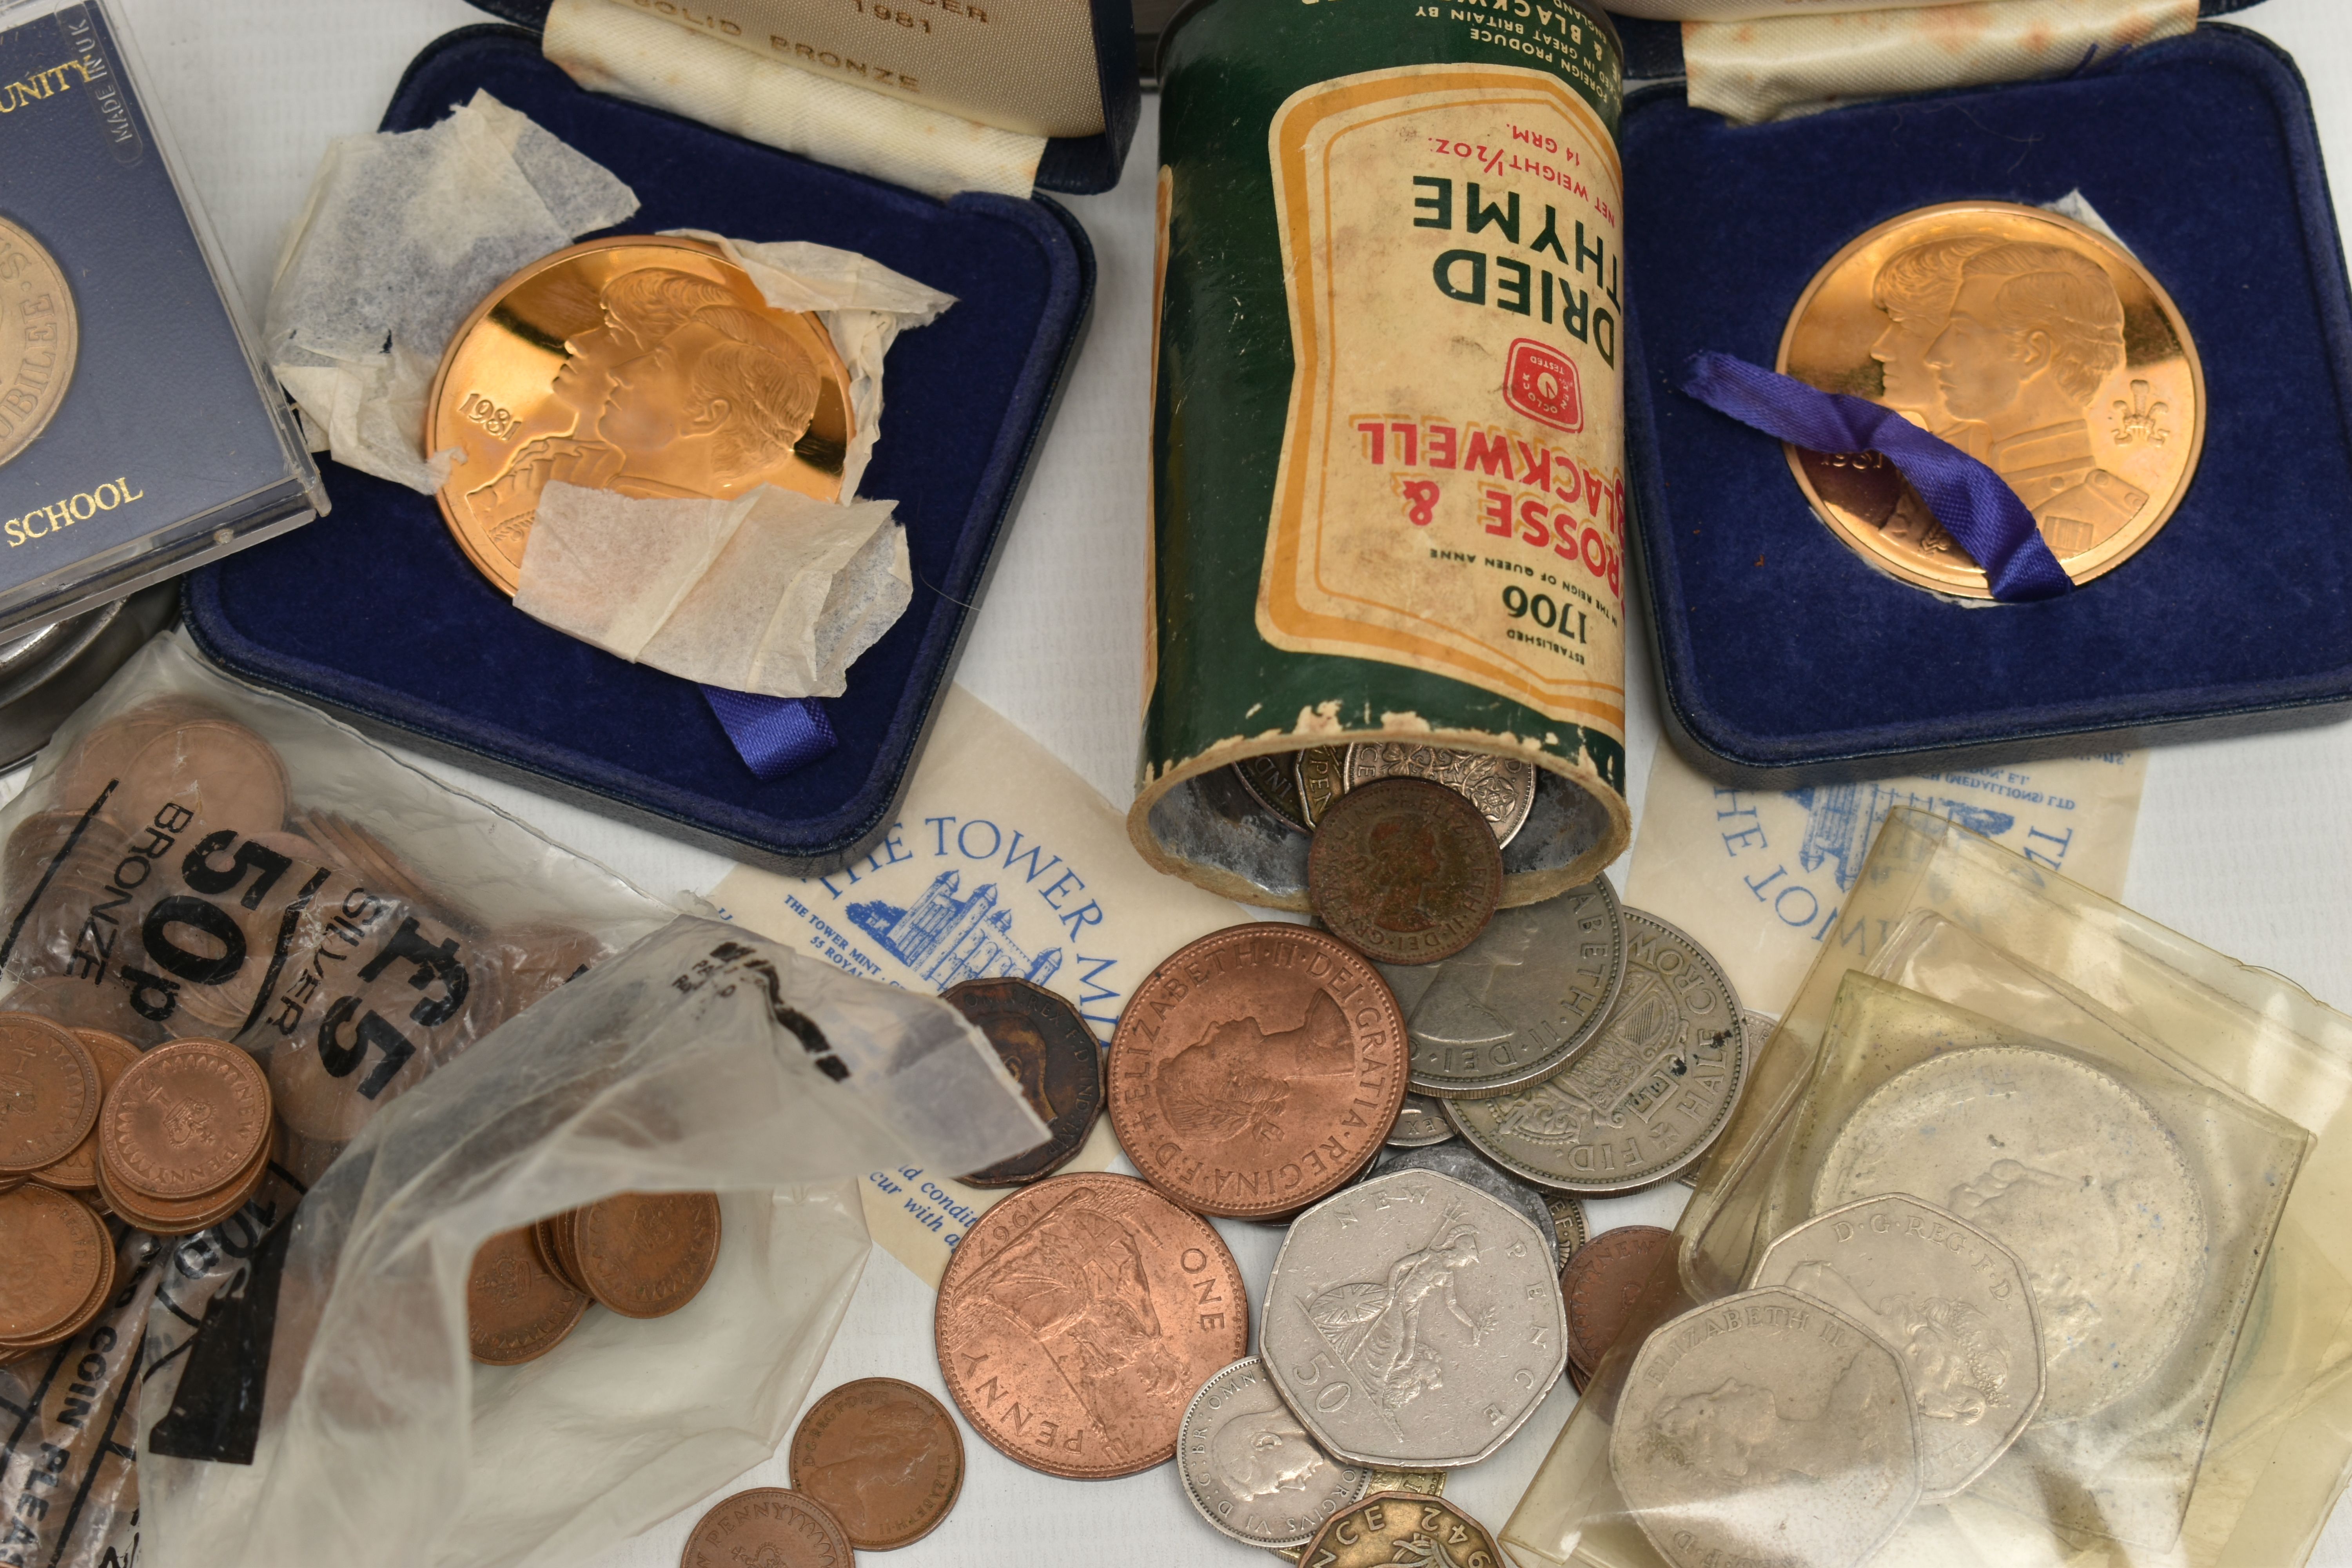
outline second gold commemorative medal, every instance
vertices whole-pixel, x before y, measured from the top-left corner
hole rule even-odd
[[[1622,70],[1614,26],[1583,0],[1515,16],[1379,0],[1338,10],[1213,0],[1189,9],[1163,46],[1161,294],[1155,389],[1153,546],[1144,761],[1129,834],[1155,865],[1254,903],[1305,908],[1303,823],[1318,817],[1307,760],[1423,750],[1460,769],[1529,768],[1533,789],[1504,825],[1504,905],[1529,904],[1586,880],[1622,847],[1629,820],[1623,792],[1622,174],[1614,138]],[[1294,818],[1234,765],[1295,756],[1304,812]]]

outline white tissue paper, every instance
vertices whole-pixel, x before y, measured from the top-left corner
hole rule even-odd
[[[302,411],[308,434],[336,460],[428,494],[446,478],[452,458],[421,451],[425,399],[442,353],[459,322],[505,278],[585,233],[619,223],[639,206],[633,191],[611,173],[483,90],[443,121],[422,131],[345,137],[331,143],[280,259],[265,317],[265,355]]]
[[[709,685],[785,698],[842,695],[847,668],[897,620],[911,601],[912,577],[904,529],[892,519],[893,501],[828,503],[764,485],[736,500],[644,499],[553,482],[545,489],[525,552],[515,606],[544,623],[619,657]]]

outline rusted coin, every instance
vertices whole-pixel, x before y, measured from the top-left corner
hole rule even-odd
[[[1409,742],[1376,742],[1350,744],[1344,756],[1344,778],[1350,790],[1379,778],[1406,776],[1429,779],[1453,788],[1478,807],[1502,847],[1514,839],[1531,811],[1538,776],[1534,763],[1523,757],[1506,757]]]
[[[1296,752],[1293,765],[1295,780],[1306,824],[1310,831],[1328,808],[1346,790],[1345,747],[1316,746]]]
[[[958,1179],[971,1186],[994,1187],[1019,1185],[1053,1173],[1073,1157],[1085,1142],[1103,1104],[1101,1047],[1083,1017],[1067,1000],[1028,981],[1015,978],[966,980],[949,988],[940,997],[982,1030],[1018,1082],[1032,1110],[1049,1125],[1049,1140],[1037,1147]]]
[[[826,500],[838,497],[855,426],[845,368],[819,317],[770,307],[749,275],[705,242],[683,237],[614,237],[556,251],[501,283],[454,333],[427,400],[427,449],[463,448],[467,458],[437,494],[444,517],[468,560],[504,592],[513,594],[541,491],[553,481],[638,496],[736,498],[764,483]]]
[[[845,1531],[820,1502],[801,1491],[762,1487],[732,1495],[712,1507],[695,1526],[682,1554],[681,1568],[850,1568],[855,1557]]]
[[[1654,1226],[1626,1226],[1610,1230],[1591,1240],[1571,1258],[1562,1274],[1562,1289],[1568,1311],[1568,1344],[1570,1363],[1590,1378],[1620,1336],[1661,1262],[1673,1247],[1673,1232]]]
[[[97,1183],[97,1118],[92,1116],[90,1130],[68,1155],[36,1173],[34,1177],[48,1186],[84,1193],[95,1189]],[[140,1050],[120,1036],[100,1029],[78,1028],[71,1031],[97,1066],[100,1082],[100,1099],[139,1058]]]
[[[1392,1564],[1425,1565],[1429,1568],[1501,1568],[1509,1562],[1486,1528],[1465,1511],[1437,1497],[1414,1491],[1397,1490],[1375,1493],[1328,1518],[1300,1553],[1304,1568],[1386,1568]]]
[[[854,1547],[862,1550],[895,1550],[923,1538],[945,1519],[959,1497],[964,1471],[962,1447],[954,1419],[929,1392],[899,1380],[877,1377],[856,1380],[828,1392],[803,1415],[789,1447],[790,1475],[794,1489],[818,1500],[837,1521]]]
[[[100,1123],[100,1156],[105,1173],[116,1187],[142,1198],[169,1202],[215,1193],[236,1179],[267,1143],[273,1120],[268,1077],[250,1056],[234,1046],[215,1040],[189,1037],[149,1050],[124,1074],[108,1099]]]
[[[1138,987],[1115,1032],[1108,1065],[1110,1115],[1120,1142],[1147,1181],[1192,1209],[1232,1217],[1262,1217],[1295,1212],[1343,1185],[1381,1146],[1403,1101],[1408,1047],[1402,1019],[1386,985],[1367,961],[1330,936],[1297,924],[1263,922],[1228,928],[1197,940],[1161,963]]]
[[[0,1013],[0,1173],[19,1174],[33,1173],[69,1154],[94,1125],[102,1092],[101,1075],[87,1049],[65,1028],[27,1013]]]
[[[21,1343],[37,1342],[69,1322],[100,1280],[112,1247],[104,1222],[78,1198],[33,1184],[0,1196],[0,1338]]]
[[[230,719],[207,719],[177,724],[152,737],[130,762],[105,809],[113,820],[134,832],[152,821],[163,806],[175,804],[192,813],[191,827],[212,831],[227,828],[248,834],[273,832],[284,827],[289,804],[289,781],[277,750],[256,731]]]
[[[1319,819],[1308,854],[1308,893],[1316,915],[1333,931],[1371,958],[1389,963],[1428,963],[1467,948],[1493,918],[1502,890],[1500,850],[1484,816],[1465,797],[1442,784],[1418,778],[1384,778],[1348,792]]]
[[[1101,1479],[1137,1473],[1172,1458],[1186,1403],[1202,1383],[1246,1350],[1249,1311],[1240,1272],[1223,1242],[1206,1222],[1132,1177],[1082,1172],[1057,1175],[1009,1194],[972,1226],[948,1262],[935,1310],[935,1342],[945,1384],[966,1417],[992,1446],[1034,1469],[1069,1479]]]
[[[99,1168],[98,1194],[109,1210],[137,1228],[159,1235],[188,1235],[222,1222],[243,1208],[266,1178],[270,1162],[275,1158],[278,1139],[274,1131],[247,1166],[229,1184],[215,1192],[176,1202],[153,1199],[119,1187],[102,1153]]]
[[[593,1203],[579,1213],[574,1242],[579,1277],[596,1301],[625,1316],[643,1319],[665,1316],[684,1307],[700,1291],[717,1260],[721,1237],[721,1216],[717,1196],[709,1193],[625,1193]]]
[[[498,1233],[484,1242],[474,1258],[468,1276],[467,1303],[469,1351],[475,1361],[494,1365],[520,1364],[548,1353],[572,1330],[588,1306],[588,1298],[559,1279],[542,1265],[526,1227]]]

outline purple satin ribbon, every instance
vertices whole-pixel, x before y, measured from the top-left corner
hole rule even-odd
[[[2043,541],[2035,520],[2020,497],[1992,468],[1962,450],[1910,423],[1895,411],[1854,396],[1828,393],[1725,353],[1703,353],[1691,358],[1681,390],[1712,408],[1799,447],[1822,453],[1875,451],[1890,458],[1924,499],[1937,521],[1986,573],[1992,596],[2006,603],[2044,600],[2070,593],[2074,585]]]
[[[784,699],[707,686],[700,689],[742,760],[762,782],[772,782],[817,760],[836,748],[836,737],[821,702],[815,699]]]

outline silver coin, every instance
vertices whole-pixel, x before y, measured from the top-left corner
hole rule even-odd
[[[1758,1264],[1751,1287],[1782,1286],[1835,1308],[1885,1340],[1903,1359],[1917,1417],[1923,1502],[1943,1502],[1965,1490],[2011,1445],[2040,1408],[2043,1391],[2042,1351],[2034,1301],[2017,1257],[1983,1232],[1942,1209],[1898,1193],[1870,1198],[1822,1214],[1771,1243]]]
[[[1426,1170],[1447,1175],[1478,1188],[1527,1216],[1551,1246],[1555,1273],[1564,1260],[1555,1239],[1557,1228],[1543,1193],[1493,1163],[1464,1142],[1450,1137],[1444,1143],[1406,1150],[1384,1149],[1368,1168],[1364,1180],[1397,1170]]]
[[[1897,1530],[1921,1496],[1916,1422],[1899,1356],[1873,1332],[1821,1302],[1776,1287],[1732,1295],[1677,1317],[1652,1332],[1633,1360],[1617,1406],[1610,1440],[1611,1472],[1635,1520],[1658,1552],[1676,1568],[1708,1568],[1735,1563],[1802,1564],[1804,1568],[1857,1568]]]
[[[1777,1021],[1769,1016],[1750,1009],[1742,1009],[1741,1023],[1748,1057],[1751,1063],[1758,1059],[1763,1047],[1778,1026]]]
[[[1301,832],[1310,831],[1299,795],[1295,758],[1288,752],[1249,757],[1231,765],[1247,795],[1282,822]]]
[[[1276,1549],[1303,1545],[1327,1517],[1367,1495],[1372,1472],[1338,1462],[1316,1445],[1273,1387],[1257,1356],[1234,1362],[1211,1377],[1195,1394],[1183,1415],[1177,1450],[1178,1473],[1187,1496],[1210,1526],[1244,1543]]]
[[[1525,824],[1532,806],[1538,777],[1532,761],[1408,742],[1372,742],[1349,744],[1345,754],[1343,788],[1350,788],[1381,777],[1416,776],[1446,784],[1475,804],[1492,826],[1499,844],[1507,846]]]
[[[1326,1450],[1350,1463],[1381,1468],[1440,1468],[1475,1463],[1497,1451],[1530,1416],[1566,1368],[1566,1321],[1549,1239],[1523,1215],[1475,1188],[1440,1173],[1402,1170],[1343,1191],[1307,1210],[1293,1226],[1271,1272],[1261,1321],[1260,1352],[1283,1398]]]
[[[1495,1095],[1549,1077],[1597,1037],[1621,991],[1625,973],[1626,927],[1621,906],[1606,877],[1599,877],[1539,904],[1497,911],[1486,929],[1464,952],[1432,965],[1378,965],[1407,1016],[1411,1047],[1409,1082],[1420,1093],[1446,1098]]]
[[[1747,1076],[1747,1054],[1738,1005],[1730,984],[1703,947],[1681,931],[1643,911],[1627,909],[1627,966],[1622,991],[1595,1040],[1546,1080],[1495,1097],[1445,1100],[1446,1116],[1473,1145],[1505,1168],[1546,1187],[1589,1196],[1630,1193],[1672,1178],[1697,1163],[1727,1125]]]
[[[2046,1369],[2042,1416],[2063,1421],[2103,1410],[2147,1380],[2181,1337],[2206,1265],[2208,1229],[2200,1193],[2177,1140],[2145,1100],[2112,1076],[2069,1055],[2032,1047],[1981,1047],[1947,1051],[1895,1074],[1854,1109],[1831,1147],[1814,1187],[1813,1207],[1822,1212],[1872,1194],[1898,1191],[1922,1194],[1996,1239],[2021,1259],[2038,1309]]]
[[[1455,1136],[1453,1127],[1445,1119],[1441,1107],[1434,1100],[1409,1092],[1396,1121],[1385,1142],[1390,1148],[1417,1148],[1444,1142]]]
[[[1590,1238],[1589,1221],[1580,1201],[1572,1195],[1558,1193],[1545,1193],[1544,1197],[1554,1226],[1558,1253],[1563,1267]]]

